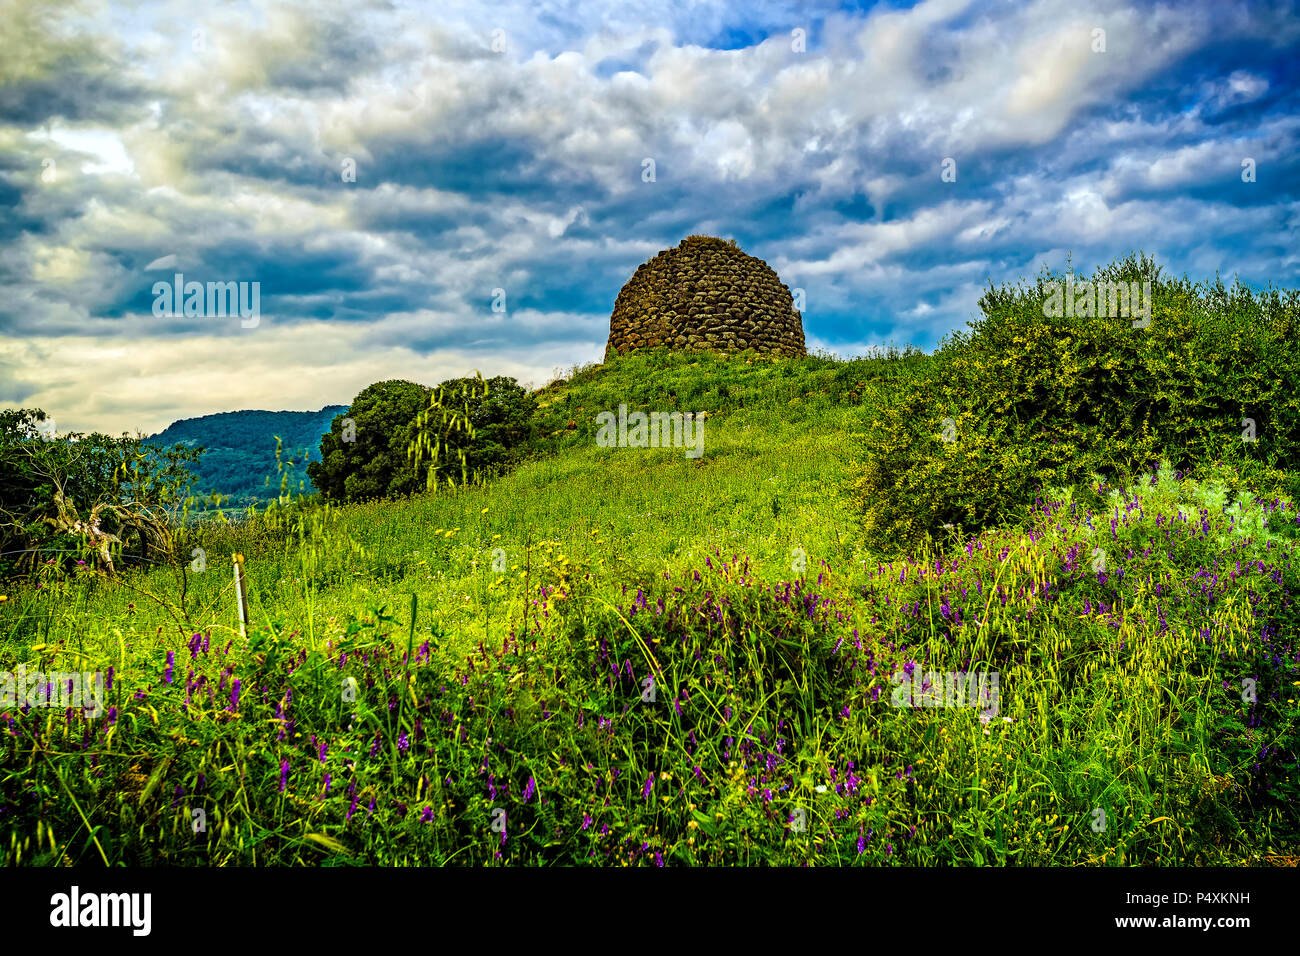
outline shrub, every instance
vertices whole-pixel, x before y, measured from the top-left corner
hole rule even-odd
[[[535,401],[513,378],[452,378],[432,388],[408,381],[390,380],[366,387],[353,401],[347,414],[334,417],[330,432],[321,437],[320,461],[308,464],[307,475],[326,498],[345,502],[407,495],[444,482],[460,483],[506,470],[519,462],[528,453],[532,438]]]
[[[416,472],[406,463],[411,424],[431,394],[428,387],[404,380],[389,380],[368,386],[355,397],[347,414],[334,417],[330,431],[321,438],[320,461],[308,463],[308,476],[324,497],[336,500],[359,500],[409,494],[417,489]]]
[[[1034,283],[990,288],[979,302],[984,316],[945,340],[922,376],[876,395],[864,439],[865,460],[857,488],[868,539],[877,546],[910,545],[948,523],[971,529],[989,526],[1026,504],[1042,487],[1084,483],[1094,472],[1120,483],[1167,457],[1178,470],[1199,462],[1228,461],[1265,487],[1288,487],[1284,465],[1300,456],[1300,398],[1289,385],[1300,372],[1300,353],[1293,336],[1300,310],[1300,292],[1262,291],[1166,278],[1150,258],[1138,254],[1097,269],[1090,282],[1150,282],[1152,321],[1142,329],[1129,316],[1046,316],[1049,284],[1065,277],[1044,271]]]
[[[92,433],[43,434],[40,424],[48,419],[41,409],[0,410],[0,559],[0,575],[28,571],[41,562],[71,567],[81,558],[110,573],[121,558],[155,560],[168,554],[171,536],[170,519],[181,507],[185,489],[194,478],[189,469],[204,449],[146,444],[143,438]]]
[[[428,425],[438,423],[445,426],[437,430],[449,453],[443,475],[465,483],[476,477],[482,478],[501,473],[518,465],[530,453],[535,429],[536,398],[511,378],[500,376],[491,379],[463,378],[446,381],[433,389],[423,422],[429,437]],[[453,416],[467,424],[467,428],[445,428]]]

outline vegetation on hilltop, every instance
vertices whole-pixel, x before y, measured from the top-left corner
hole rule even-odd
[[[353,401],[348,417],[338,416],[321,440],[320,461],[308,464],[308,473],[325,498],[337,501],[354,501],[406,495],[444,484],[463,484],[497,475],[521,461],[531,450],[534,399],[513,378],[455,378],[431,387],[396,380],[378,383],[363,390]]]
[[[1043,314],[1049,283],[1065,277],[1045,270],[1035,282],[989,289],[981,300],[982,314],[967,331],[951,335],[906,389],[879,389],[865,400],[864,465],[856,490],[864,512],[864,532],[870,544],[910,547],[949,524],[973,531],[1011,520],[1046,486],[1123,484],[1167,459],[1180,471],[1219,461],[1231,463],[1262,490],[1300,494],[1300,340],[1294,335],[1300,316],[1300,291],[1282,292],[1168,278],[1151,259],[1138,255],[1096,270],[1092,282],[1150,282],[1152,307],[1150,327],[1135,327],[1132,317],[1096,315],[1053,318]]]

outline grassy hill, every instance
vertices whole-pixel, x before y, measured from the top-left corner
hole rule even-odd
[[[329,431],[333,418],[347,410],[346,405],[331,405],[315,412],[248,410],[220,413],[176,421],[149,439],[149,443],[167,446],[178,444],[205,447],[205,452],[193,470],[196,476],[194,491],[201,495],[216,492],[230,499],[224,503],[237,507],[272,500],[280,494],[281,473],[276,469],[276,436],[282,441],[282,460],[294,462],[286,471],[292,493],[310,493],[313,489],[305,470],[305,462],[316,457],[321,435]]]
[[[1226,465],[1189,476],[1161,470],[1091,501],[1068,489],[1026,508],[1016,521],[910,550],[864,545],[855,482],[878,396],[931,374],[933,359],[909,350],[849,361],[642,353],[576,372],[542,391],[543,454],[491,485],[390,502],[280,510],[247,525],[194,527],[181,549],[204,548],[206,571],[51,579],[0,604],[0,669],[113,668],[104,717],[85,726],[27,718],[0,742],[3,762],[29,768],[0,789],[5,862],[312,863],[897,864],[1224,864],[1294,861],[1298,853],[1294,773],[1298,684],[1294,503],[1246,494]],[[597,446],[596,415],[619,407],[706,412],[704,453]],[[253,628],[241,639],[229,572],[232,552],[246,555]]]

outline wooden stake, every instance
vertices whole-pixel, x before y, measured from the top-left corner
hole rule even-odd
[[[241,636],[246,639],[249,618],[246,583],[244,572],[244,557],[241,552],[233,555],[234,575],[238,609],[240,621]]]

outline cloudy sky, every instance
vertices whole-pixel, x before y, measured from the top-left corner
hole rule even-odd
[[[601,359],[616,292],[640,262],[692,232],[733,237],[804,293],[808,346],[848,356],[880,343],[933,345],[973,317],[982,288],[1071,262],[1082,271],[1139,248],[1179,275],[1299,286],[1300,18],[1293,4],[1206,2],[822,3],[815,0],[514,0],[506,3],[175,0],[110,4],[5,0],[0,35],[0,404],[46,408],[61,430],[156,431],[177,418],[241,408],[308,409],[349,401],[362,386],[395,376],[430,384],[475,369],[542,385],[558,370]],[[259,282],[259,318],[156,314],[155,282]]]

